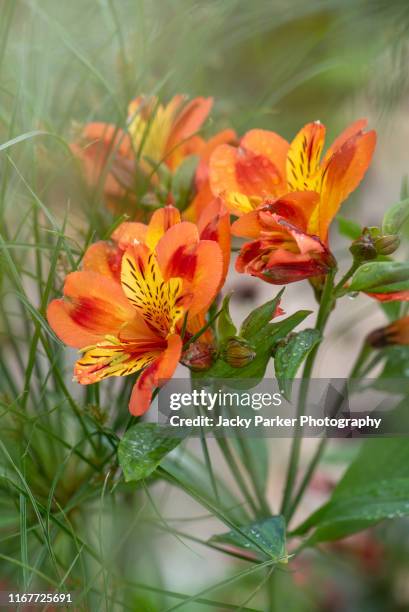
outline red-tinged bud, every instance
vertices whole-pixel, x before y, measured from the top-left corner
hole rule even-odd
[[[194,371],[201,371],[209,369],[213,362],[215,354],[215,350],[213,346],[204,342],[196,341],[189,346],[184,352],[181,359],[182,363]]]
[[[392,254],[399,248],[400,244],[400,240],[398,236],[393,234],[388,235],[383,235],[378,237],[374,239],[374,245],[378,254],[381,255],[388,255]]]
[[[381,348],[392,345],[409,345],[409,315],[393,322],[389,325],[375,330],[368,335],[366,341],[368,344],[374,348]]]
[[[222,358],[230,365],[235,368],[241,368],[247,365],[256,357],[256,353],[254,349],[245,339],[237,337],[232,337],[226,342],[222,351]]]

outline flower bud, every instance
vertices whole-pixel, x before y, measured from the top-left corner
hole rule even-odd
[[[398,236],[393,234],[387,235],[381,235],[374,239],[374,245],[378,255],[389,255],[395,252],[398,248],[400,244],[400,240]]]
[[[245,339],[238,337],[232,337],[226,342],[222,351],[222,358],[231,366],[235,368],[240,368],[245,366],[251,362],[256,356],[254,349]]]
[[[354,260],[360,262],[368,261],[376,258],[378,254],[377,250],[375,246],[373,236],[369,233],[364,232],[360,237],[353,242],[350,248],[350,251],[353,256]]]
[[[189,346],[182,354],[181,362],[192,370],[195,371],[199,371],[206,370],[210,368],[214,360],[215,350],[213,346],[204,342],[196,341]]]
[[[409,315],[393,322],[389,325],[375,330],[368,335],[366,339],[367,344],[375,348],[381,348],[392,345],[409,345]]]

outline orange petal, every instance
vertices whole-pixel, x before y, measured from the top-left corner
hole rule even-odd
[[[402,301],[409,301],[409,291],[404,291],[389,293],[367,293],[368,296],[373,298],[381,302]]]
[[[211,155],[216,148],[222,144],[232,144],[236,139],[236,133],[229,128],[218,133],[208,140],[203,147],[200,154],[200,162],[196,171],[195,182],[198,190],[208,183],[209,173],[209,163]]]
[[[188,221],[197,222],[201,214],[207,207],[211,203],[214,198],[213,194],[210,189],[210,185],[207,180],[199,190],[193,199],[192,203],[188,207],[183,213],[183,218]]]
[[[152,216],[147,229],[145,241],[148,247],[151,249],[155,248],[161,237],[166,233],[168,229],[181,221],[179,209],[169,205],[155,211]]]
[[[89,143],[89,147],[97,143],[104,144],[107,152],[114,151],[120,155],[127,157],[132,157],[133,154],[131,142],[128,134],[116,126],[116,125],[99,122],[94,122],[85,125],[82,132],[82,139]]]
[[[129,246],[133,244],[141,242],[144,243],[146,239],[147,230],[147,226],[145,224],[137,222],[123,222],[116,228],[112,234],[111,238],[118,243],[121,249],[125,250]]]
[[[169,166],[173,168],[172,159],[176,154],[178,146],[183,146],[187,140],[200,130],[201,126],[209,115],[213,102],[213,98],[205,98],[199,97],[190,101],[182,110],[176,118],[167,142],[166,149],[166,160]]]
[[[119,281],[119,277],[122,254],[117,247],[105,241],[100,241],[91,245],[85,252],[82,263],[83,271],[96,272],[113,279]]]
[[[195,248],[199,241],[199,236],[198,229],[195,224],[185,221],[173,226],[166,231],[157,244],[156,249],[157,259],[164,279],[167,280],[173,277],[180,277],[192,280],[196,264]]]
[[[190,317],[208,309],[220,289],[223,282],[223,255],[219,245],[215,242],[207,240],[201,240],[196,251],[197,260],[195,274],[192,282],[190,286],[190,290],[193,295],[192,301],[188,308]]]
[[[277,217],[277,221],[278,225],[288,232],[292,237],[296,243],[301,254],[312,254],[310,253],[324,254],[328,253],[328,251],[324,244],[320,241],[318,237],[309,235],[301,231],[286,220],[287,219]]]
[[[95,272],[87,272],[73,272],[67,276],[64,287],[65,300],[55,300],[48,306],[47,317],[50,325],[61,340],[70,346],[79,348],[98,342],[106,335],[117,335],[121,327],[135,316],[135,311],[125,296],[120,286],[116,281]]]
[[[141,416],[147,411],[150,405],[154,388],[164,384],[166,380],[172,377],[180,359],[182,350],[182,341],[179,335],[171,335],[167,340],[167,348],[141,373],[132,391],[129,406],[130,413],[136,416]]]
[[[237,272],[244,272],[260,278],[268,283],[281,285],[328,273],[329,267],[327,252],[312,252],[301,253],[288,250],[284,241],[282,247],[274,242],[270,245],[268,240],[257,240],[243,245],[236,263]]]
[[[345,129],[334,141],[326,152],[325,157],[323,161],[323,166],[335,152],[344,145],[347,140],[356,135],[364,130],[368,123],[366,119],[361,119],[354,122]]]
[[[320,191],[321,178],[320,167],[320,161],[325,139],[325,126],[318,122],[312,122],[303,127],[296,136],[292,142],[288,152],[286,169],[287,175],[287,183],[290,191],[295,191],[309,190],[312,191]]]
[[[221,199],[214,199],[206,208],[202,213],[198,221],[198,228],[201,240],[212,240],[218,243],[221,249],[223,256],[223,280],[225,279],[229,267],[231,251],[231,239],[230,216]]]
[[[264,155],[254,153],[240,146],[237,151],[235,170],[237,181],[240,187],[240,191],[248,196],[254,196],[264,198],[277,197],[283,189],[283,178],[280,174],[276,166]]]
[[[127,193],[126,181],[133,180],[129,178],[133,163],[132,158],[133,154],[128,134],[112,125],[101,123],[91,123],[84,127],[80,143],[75,143],[70,146],[73,153],[81,162],[84,176],[89,186],[94,188],[102,180],[104,193],[114,206],[117,200],[122,200]]]
[[[251,211],[254,207],[251,201],[243,191],[236,178],[236,163],[237,149],[229,145],[219,145],[211,155],[209,165],[209,180],[211,190],[214,196],[222,198],[229,210],[235,214],[240,215]]]
[[[280,178],[280,183],[277,187],[277,191],[286,191],[286,161],[289,148],[289,143],[275,132],[259,129],[254,129],[247,132],[240,142],[241,146],[257,155],[267,157],[278,171]]]
[[[278,215],[285,218],[299,229],[306,230],[309,217],[319,201],[319,194],[307,191],[290,193],[270,202],[263,203],[258,209],[239,218],[232,226],[232,233],[237,236],[252,238],[258,238],[264,232],[277,231],[276,222],[273,215]]]
[[[255,239],[259,237],[262,230],[262,226],[260,222],[258,210],[255,210],[240,217],[233,223],[231,228],[231,232],[234,236],[246,238],[250,238]]]
[[[309,230],[318,235],[323,241],[327,241],[329,225],[337,213],[341,204],[351,192],[355,190],[363,178],[372,159],[376,143],[376,134],[374,130],[364,134],[360,133],[345,142],[332,156],[326,166],[323,182],[320,205],[311,219]]]
[[[84,327],[71,318],[72,307],[63,299],[55,299],[48,304],[47,311],[47,319],[50,326],[61,340],[67,345],[76,348],[80,348],[94,344],[100,341],[102,337],[100,333],[96,333]]]
[[[237,148],[227,144],[222,144],[215,149],[210,156],[209,163],[209,177],[212,193],[216,196],[230,192],[239,192],[240,188],[236,178],[235,169]]]

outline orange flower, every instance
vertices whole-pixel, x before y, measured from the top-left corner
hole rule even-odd
[[[232,226],[232,233],[237,236],[255,238],[250,242],[246,243],[242,248],[236,262],[237,271],[250,274],[272,284],[285,284],[312,277],[326,274],[335,263],[334,259],[325,244],[316,236],[307,234],[308,211],[315,206],[318,195],[313,192],[295,192],[272,202],[266,201],[255,210],[239,218]]]
[[[324,145],[325,127],[318,122],[307,124],[297,135],[291,144],[273,132],[255,129],[245,135],[237,148],[226,144],[219,146],[211,155],[209,175],[212,192],[222,198],[231,212],[241,217],[232,227],[233,234],[251,238],[255,241],[245,245],[238,259],[237,269],[260,277],[272,283],[285,283],[326,273],[334,261],[327,248],[329,227],[342,202],[358,185],[367,170],[374,150],[376,138],[374,130],[364,134],[365,120],[360,120],[351,125],[335,141],[321,161],[321,154]]]
[[[182,356],[183,344],[197,329],[223,281],[223,254],[216,240],[202,238],[197,227],[193,223],[181,222],[178,210],[170,206],[155,212],[148,226],[140,223],[123,223],[113,234],[113,243],[99,242],[91,246],[85,254],[82,271],[70,273],[65,280],[63,299],[53,300],[49,305],[47,314],[49,323],[56,333],[67,345],[79,348],[83,354],[74,367],[75,377],[80,384],[91,384],[111,376],[123,376],[140,372],[132,393],[129,406],[131,414],[141,415],[149,408],[153,389],[172,376]],[[181,336],[185,316],[187,316],[186,336]]]
[[[165,164],[172,173],[188,155],[200,154],[206,142],[196,134],[206,119],[212,107],[212,99],[198,97],[185,104],[185,97],[177,94],[165,106],[159,103],[156,97],[138,97],[130,103],[129,108],[127,132],[112,125],[98,122],[89,124],[84,127],[79,143],[74,143],[71,148],[82,164],[86,180],[92,187],[100,181],[109,205],[115,209],[124,198],[129,197],[132,204],[136,203],[135,192],[138,186],[157,182],[156,169],[161,164]]]
[[[372,158],[377,136],[374,131],[363,132],[367,120],[359,120],[347,128],[334,142],[321,161],[321,157],[325,136],[325,126],[318,122],[309,123],[299,132],[291,144],[273,132],[255,129],[248,132],[242,139],[238,148],[223,144],[215,150],[210,160],[210,181],[213,193],[222,197],[231,211],[239,216],[247,213],[258,207],[266,199],[275,199],[294,191],[316,191],[320,196],[308,218],[308,233],[317,235],[323,242],[327,242],[329,225],[336,214],[341,204],[358,185],[364,176]]]
[[[367,339],[367,343],[376,348],[380,348],[391,345],[409,345],[409,316],[407,316],[395,321],[389,325],[375,330],[368,335]]]

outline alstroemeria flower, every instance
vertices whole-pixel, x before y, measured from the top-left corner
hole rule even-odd
[[[335,263],[334,259],[325,244],[316,236],[307,234],[308,214],[316,204],[318,196],[315,192],[295,192],[276,200],[266,201],[256,209],[238,219],[232,226],[232,233],[237,236],[254,239],[243,246],[236,261],[236,270],[256,276],[267,282],[274,284],[284,284],[326,274]]]
[[[115,209],[124,198],[128,197],[132,204],[136,204],[136,190],[138,183],[147,185],[157,183],[156,169],[162,164],[166,166],[170,172],[174,172],[185,158],[191,155],[200,155],[206,144],[203,138],[197,135],[212,108],[212,98],[195,98],[186,104],[184,96],[178,95],[173,97],[167,105],[160,105],[157,98],[140,96],[130,103],[128,111],[128,124],[127,132],[113,125],[100,122],[89,123],[84,127],[79,141],[72,145],[73,152],[81,160],[86,180],[92,186],[101,181],[108,204]]]
[[[371,159],[375,144],[375,132],[363,132],[366,122],[362,120],[353,124],[339,136],[321,160],[326,128],[318,122],[307,124],[290,144],[273,132],[262,130],[251,130],[241,140],[239,146],[221,145],[211,154],[209,175],[211,188],[214,194],[222,198],[231,212],[240,217],[232,227],[233,235],[254,239],[244,246],[235,265],[238,270],[257,276],[271,283],[282,284],[322,275],[328,272],[335,262],[328,249],[328,234],[329,226],[344,199],[355,189],[365,174]]]
[[[66,345],[81,349],[82,355],[75,365],[74,376],[80,384],[91,384],[111,376],[123,376],[140,372],[132,392],[129,407],[131,414],[141,415],[149,408],[153,389],[172,376],[182,356],[183,343],[194,333],[222,284],[224,271],[223,254],[217,240],[201,238],[198,228],[191,222],[181,222],[179,211],[171,206],[155,212],[148,226],[140,223],[124,223],[114,233],[112,242],[99,242],[91,246],[85,254],[82,271],[74,272],[67,276],[64,287],[64,298],[51,301],[47,313],[49,324]],[[180,336],[187,315],[186,336]],[[208,225],[201,232],[208,230]]]
[[[375,348],[380,348],[392,345],[409,345],[409,315],[393,322],[387,326],[375,330],[368,335],[367,339],[367,343]]]
[[[318,236],[322,242],[327,243],[329,226],[338,211],[341,204],[358,185],[364,176],[372,159],[376,141],[375,131],[364,132],[367,120],[359,120],[347,128],[334,142],[321,160],[325,137],[325,126],[319,122],[308,123],[297,135],[290,144],[277,134],[269,131],[256,129],[250,131],[242,138],[238,147],[223,144],[213,152],[210,161],[210,182],[213,193],[223,198],[228,208],[238,216],[251,212],[266,200],[274,200],[290,192],[313,191],[319,194],[314,208],[309,211],[307,233]]]

